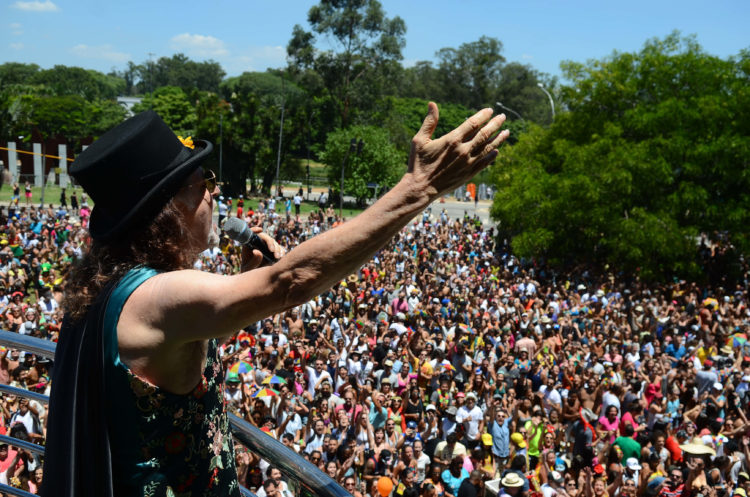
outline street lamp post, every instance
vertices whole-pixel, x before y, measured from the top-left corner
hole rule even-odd
[[[280,189],[280,164],[282,145],[283,128],[285,107],[284,83],[283,72],[282,74],[281,80],[282,82],[282,92],[281,111],[280,126],[279,130],[278,147],[277,156],[276,173],[277,195]]]
[[[554,101],[551,95],[545,88],[540,81],[537,85],[547,96],[549,99],[551,107],[552,120],[554,121],[555,117],[555,110]]]
[[[219,182],[222,182],[223,158],[223,109],[220,109],[220,127],[219,150]],[[244,195],[244,190],[243,193]]]
[[[500,102],[499,101],[495,104],[499,107],[512,113],[518,117],[521,121],[525,121],[523,117],[517,112],[505,106]]]

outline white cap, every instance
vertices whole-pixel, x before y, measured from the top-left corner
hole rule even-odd
[[[642,467],[639,462],[635,457],[631,457],[626,460],[626,467],[629,469],[633,471],[638,471],[642,469]]]
[[[723,390],[723,386],[721,383],[717,382],[713,384],[713,388],[720,391]]]

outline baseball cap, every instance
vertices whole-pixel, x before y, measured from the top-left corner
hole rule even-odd
[[[459,392],[456,394],[456,398],[463,397],[465,397],[465,393],[463,392]]]
[[[455,406],[451,406],[447,408],[445,412],[449,415],[455,415],[457,411]]]
[[[520,448],[526,448],[526,443],[522,434],[517,432],[512,434],[511,434],[510,438],[512,442],[518,446]]]
[[[631,457],[626,460],[626,467],[631,470],[635,471],[639,471],[643,468],[642,467],[639,462],[635,457]]]
[[[428,404],[425,409],[425,412],[434,411],[436,411],[437,410],[434,404]]]
[[[488,433],[483,433],[481,439],[482,437],[482,443],[485,445],[490,446],[493,444],[493,440],[492,435]]]
[[[411,429],[415,429],[417,428],[417,424],[414,420],[407,422],[407,428]]]

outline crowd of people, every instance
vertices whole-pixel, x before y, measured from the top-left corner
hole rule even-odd
[[[236,333],[220,346],[225,377],[224,398],[230,410],[309,460],[356,497],[473,497],[489,490],[499,495],[584,496],[746,497],[750,487],[750,424],[747,418],[750,381],[750,345],[746,342],[750,313],[747,283],[728,289],[678,281],[655,286],[613,274],[558,274],[516,257],[476,217],[450,218],[434,204],[358,271],[309,302]],[[2,329],[56,341],[62,318],[60,305],[68,268],[86,251],[88,207],[84,196],[80,206],[41,207],[10,205],[0,212],[0,315]],[[232,203],[220,198],[219,216],[238,216],[267,232],[288,249],[343,221],[330,208],[300,216],[295,199],[252,202],[241,196]],[[236,444],[235,451],[239,482],[260,497],[296,494],[298,482],[285,479],[278,467]],[[0,433],[42,444],[45,437],[46,405],[5,394],[0,401]],[[0,382],[49,394],[51,361],[13,349],[0,351]],[[43,476],[42,459],[28,451],[0,443],[0,481],[35,493]],[[240,271],[240,248],[225,235],[195,263],[196,269],[226,274]]]

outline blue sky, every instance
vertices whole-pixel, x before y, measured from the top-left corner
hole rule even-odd
[[[196,60],[213,59],[220,62],[229,75],[284,65],[286,44],[296,23],[306,26],[306,14],[313,0],[237,0],[195,1],[133,0],[114,2],[102,0],[0,0],[0,62],[14,61],[38,64],[46,68],[55,64],[74,65],[107,72],[113,68],[123,69],[129,59],[137,62],[181,52]],[[518,0],[514,2],[467,0],[381,0],[388,15],[404,18],[407,28],[404,62],[408,66],[419,60],[432,60],[437,49],[444,47],[456,47],[486,34],[502,40],[507,60],[527,63],[544,72],[560,76],[559,63],[564,60],[583,61],[608,55],[614,50],[637,51],[648,38],[665,36],[676,29],[685,34],[696,34],[699,42],[710,53],[727,58],[750,46],[750,0],[701,2],[690,0]]]

